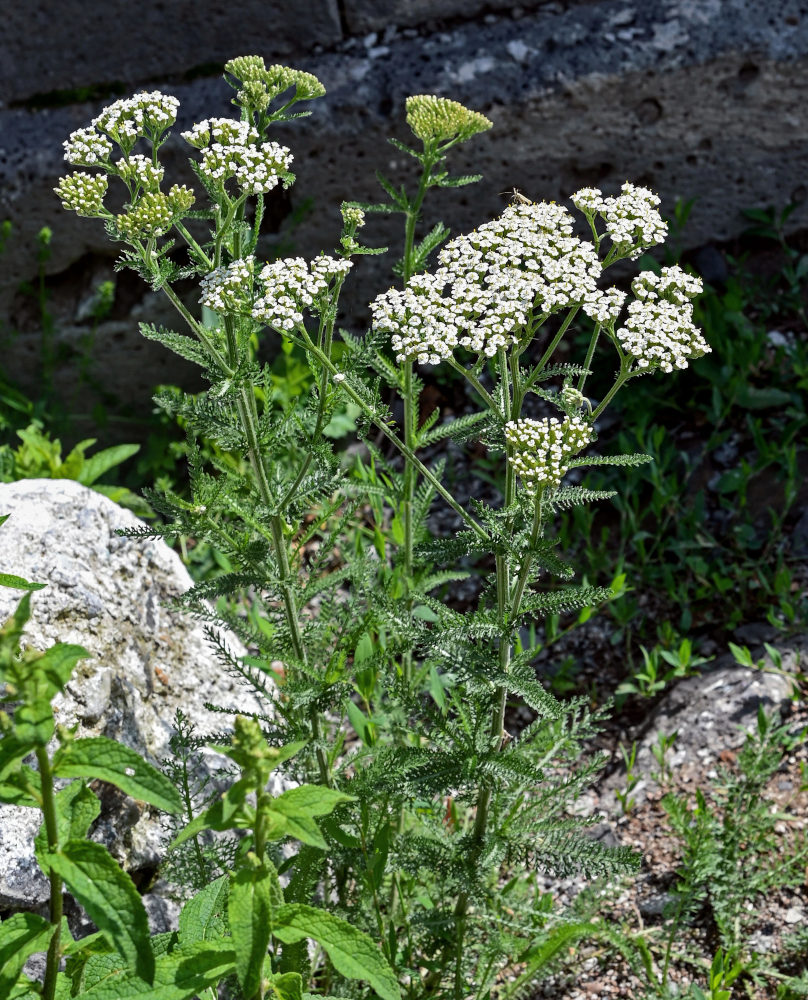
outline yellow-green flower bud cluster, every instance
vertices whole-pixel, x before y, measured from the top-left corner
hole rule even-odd
[[[455,101],[431,95],[415,95],[406,98],[406,116],[407,122],[414,134],[425,143],[432,141],[441,142],[456,139],[463,141],[492,127],[492,122],[482,114],[470,110]]]
[[[263,58],[259,56],[242,56],[230,60],[225,66],[225,71],[243,83],[243,87],[238,96],[240,101],[248,106],[263,110],[274,97],[294,86],[296,100],[310,100],[324,95],[326,91],[321,82],[312,74],[276,64],[266,67]]]
[[[153,138],[159,136],[176,121],[179,102],[175,97],[157,91],[140,93],[128,98],[122,99],[105,108],[92,122],[93,126],[106,134],[125,149],[130,149],[136,140],[141,137]]]
[[[219,313],[249,311],[252,303],[252,289],[255,258],[251,255],[245,258],[234,260],[229,264],[218,268],[203,277],[200,283],[201,292],[200,303]]]
[[[343,202],[341,206],[341,213],[345,226],[351,226],[359,228],[365,225],[365,213],[358,205],[348,202]]]
[[[155,192],[159,190],[164,174],[164,166],[154,163],[152,159],[139,154],[135,154],[117,161],[114,165],[117,173],[122,179],[130,184],[138,185],[145,191]]]
[[[195,195],[193,190],[185,185],[180,185],[174,184],[170,189],[168,195],[169,202],[175,214],[180,215],[186,212],[191,208],[195,201]]]
[[[112,149],[112,143],[92,127],[75,130],[63,144],[65,160],[74,165],[88,166],[108,162]]]
[[[107,192],[108,180],[104,174],[92,174],[84,172],[75,172],[69,175],[62,177],[54,191],[60,198],[65,209],[77,212],[81,216],[95,216],[103,210],[103,200]]]
[[[282,259],[266,265],[259,274],[263,287],[263,293],[254,303],[252,313],[254,318],[279,330],[292,331],[303,322],[303,310],[317,308],[317,299],[327,291],[332,279],[347,274],[352,265],[350,261],[337,259],[326,255],[320,255],[311,262],[299,257]]]
[[[666,372],[686,368],[689,359],[700,357],[711,350],[698,328],[693,325],[693,307],[690,300],[702,290],[701,280],[685,273],[680,267],[664,267],[659,275],[652,272],[642,272],[631,284],[636,297],[629,305],[625,325],[614,332],[623,350],[636,359],[637,369],[649,371],[660,369]]]
[[[532,492],[544,487],[557,488],[569,467],[568,460],[583,449],[592,439],[592,428],[583,418],[575,416],[562,419],[549,417],[538,420],[526,418],[508,422],[505,426],[505,434],[509,449],[509,460],[513,469],[521,478],[526,489]]]
[[[146,192],[128,211],[117,216],[116,222],[119,230],[130,240],[147,237],[154,237],[162,235],[170,229],[175,213],[169,198],[166,194],[159,192]]]

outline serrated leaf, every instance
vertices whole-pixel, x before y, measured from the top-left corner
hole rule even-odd
[[[319,785],[302,785],[288,790],[272,800],[271,806],[273,810],[290,817],[302,814],[317,816],[329,815],[340,803],[356,800],[353,796],[338,791],[334,789]]]
[[[90,826],[100,813],[100,804],[96,796],[81,782],[73,782],[54,794],[57,835],[57,845],[72,840],[80,840],[86,836]],[[34,843],[37,860],[43,870],[47,870],[49,850],[46,827],[43,821]]]
[[[266,995],[279,1000],[302,1000],[303,996],[302,988],[303,984],[302,976],[298,973],[294,972],[288,972],[271,976],[270,981],[270,992]]]
[[[238,871],[230,880],[228,903],[228,918],[235,955],[236,972],[245,997],[252,997],[258,990],[272,927],[273,908],[271,898],[271,877],[267,866],[261,865],[257,867],[245,867]]]
[[[83,485],[90,486],[106,472],[130,458],[140,450],[140,444],[120,444],[105,449],[89,457],[84,459],[81,469],[77,478]]]
[[[52,687],[52,693],[61,692],[69,679],[77,662],[82,659],[88,658],[92,655],[83,647],[73,644],[57,643],[46,651],[32,663],[32,670],[44,676]]]
[[[9,588],[33,591],[42,589],[47,585],[42,583],[31,582],[19,576],[6,573],[0,573],[0,586],[4,586]]]
[[[155,962],[150,940],[148,917],[137,889],[128,874],[121,869],[106,849],[100,844],[85,840],[71,840],[62,845],[60,851],[47,855],[48,864],[63,880],[69,890],[110,943],[126,961],[129,967],[142,979],[151,982],[154,976]]]
[[[178,948],[156,960],[153,983],[146,982],[130,971],[113,973],[81,995],[82,1000],[166,1000],[188,1000],[200,994],[210,986],[214,986],[234,971],[235,954],[229,941],[217,942],[200,942]]]
[[[28,958],[33,954],[47,950],[56,927],[36,914],[23,912],[14,914],[0,923],[0,999],[8,996],[16,983]]]
[[[640,453],[630,454],[608,456],[590,456],[569,460],[567,464],[569,468],[587,467],[596,466],[637,466],[654,460],[654,456]]]
[[[367,982],[382,1000],[401,1000],[401,992],[394,973],[379,949],[369,937],[348,923],[325,911],[303,904],[286,904],[278,910],[273,935],[284,943],[292,944],[305,939],[311,939],[320,944],[327,953],[336,970],[347,978]]]
[[[226,914],[229,889],[229,881],[227,876],[221,876],[199,892],[184,905],[180,914],[178,928],[183,946],[188,943],[221,939],[227,932]]]
[[[133,798],[150,804],[169,813],[178,813],[182,811],[182,802],[178,792],[171,781],[132,749],[105,737],[92,737],[73,741],[58,749],[53,758],[53,772],[56,777],[76,777],[102,780],[114,785]]]

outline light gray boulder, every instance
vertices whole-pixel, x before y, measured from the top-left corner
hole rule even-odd
[[[48,585],[32,595],[32,616],[26,635],[27,646],[44,650],[57,641],[81,644],[92,656],[80,662],[65,694],[54,701],[58,722],[78,726],[78,737],[104,735],[137,750],[156,765],[167,755],[177,708],[196,724],[200,736],[230,728],[230,716],[208,712],[206,702],[244,712],[267,712],[270,708],[223,668],[202,625],[168,604],[193,584],[179,557],[162,540],[118,537],[114,530],[142,524],[132,513],[83,485],[67,480],[27,480],[0,486],[0,514],[11,514],[0,530],[0,570]],[[106,844],[120,863],[137,879],[153,872],[161,857],[164,836],[161,815],[142,803],[137,803],[106,785],[101,790],[102,812],[91,835]],[[0,907],[35,909],[46,902],[49,888],[33,857],[33,841],[42,817],[32,809],[2,805],[0,809]],[[23,594],[0,587],[0,621],[6,621]],[[244,652],[233,634],[219,633],[221,639],[236,655]],[[225,759],[210,753],[206,766],[215,770]]]

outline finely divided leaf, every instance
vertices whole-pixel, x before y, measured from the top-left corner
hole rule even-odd
[[[0,997],[4,998],[8,996],[16,983],[29,956],[47,949],[55,927],[44,918],[32,913],[15,913],[0,924]]]
[[[294,943],[307,938],[317,941],[327,953],[336,970],[347,978],[360,980],[368,983],[382,1000],[400,1000],[401,994],[395,975],[379,949],[369,937],[346,922],[323,910],[303,904],[286,904],[277,911],[273,936],[285,943]]]
[[[121,869],[106,849],[100,844],[85,840],[69,840],[59,850],[47,856],[48,866],[61,876],[70,891],[99,929],[140,978],[151,982],[154,975],[154,957],[150,940],[148,917],[137,889],[128,874]]]
[[[60,748],[53,757],[53,772],[56,777],[79,777],[104,780],[121,789],[125,794],[171,813],[181,813],[182,804],[179,794],[169,779],[145,760],[136,751],[105,737],[94,737],[75,740]]]

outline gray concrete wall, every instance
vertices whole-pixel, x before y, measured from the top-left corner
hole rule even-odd
[[[292,233],[296,253],[331,248],[338,233],[338,204],[344,198],[371,200],[379,195],[373,172],[379,168],[397,181],[407,180],[409,164],[384,141],[390,134],[407,140],[403,101],[412,92],[448,96],[488,115],[495,125],[451,159],[456,172],[482,171],[485,180],[470,189],[429,195],[427,221],[443,216],[455,231],[472,227],[500,210],[514,186],[536,199],[563,199],[580,185],[593,183],[614,192],[625,179],[646,183],[660,193],[669,212],[677,199],[697,199],[684,239],[689,246],[731,238],[744,227],[742,209],[805,199],[808,174],[808,8],[803,0],[588,0],[508,4],[467,0],[321,0],[303,5],[245,3],[70,2],[30,4],[14,15],[0,44],[0,218],[11,218],[17,231],[11,250],[0,258],[0,319],[20,333],[2,354],[4,368],[32,388],[37,378],[37,326],[29,304],[15,289],[35,274],[34,236],[44,223],[55,230],[48,268],[57,328],[66,343],[87,337],[86,306],[93,283],[111,271],[111,249],[99,224],[64,213],[50,190],[64,168],[61,141],[114,97],[145,86],[165,89],[181,98],[180,128],[211,114],[228,114],[230,90],[219,80],[219,66],[232,55],[254,52],[317,73],[329,90],[310,118],[284,127],[281,140],[293,148],[298,183],[269,208],[277,228],[310,197],[315,208]],[[134,280],[123,279],[116,314],[97,332],[94,361],[113,393],[144,407],[157,380],[193,382],[193,374],[137,334],[135,318],[172,319]],[[383,260],[365,258],[348,293],[346,322],[361,327],[371,294],[390,283]],[[369,242],[396,245],[398,230],[375,220],[364,231]],[[187,147],[175,136],[165,151],[181,174]],[[807,225],[805,205],[790,218],[794,228]],[[67,367],[61,377],[66,392],[75,382],[75,373]]]

